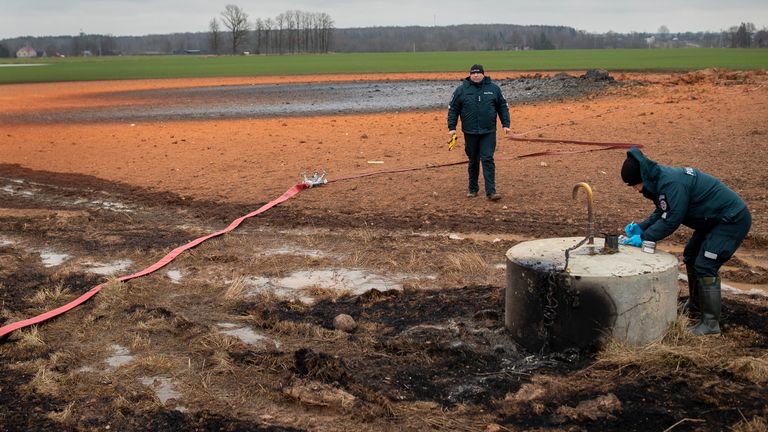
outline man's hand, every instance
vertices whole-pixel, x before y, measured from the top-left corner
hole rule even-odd
[[[631,237],[637,235],[642,235],[643,231],[639,225],[633,222],[630,223],[625,226],[625,232],[627,236]]]
[[[505,135],[509,134],[510,130],[511,129],[507,127],[503,127],[504,133]]]
[[[636,234],[631,236],[625,240],[624,240],[623,244],[626,245],[637,247],[641,247],[642,245],[642,240],[640,234]]]

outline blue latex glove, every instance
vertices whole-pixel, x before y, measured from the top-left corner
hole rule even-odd
[[[630,223],[625,226],[625,232],[629,238],[633,236],[638,235],[638,236],[643,234],[643,230],[642,229],[639,225],[633,222]]]
[[[642,245],[642,240],[640,234],[635,234],[624,240],[623,243],[624,245],[628,245],[636,247],[641,247]]]

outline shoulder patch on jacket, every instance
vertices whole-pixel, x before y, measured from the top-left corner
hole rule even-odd
[[[669,208],[668,202],[667,202],[665,194],[660,194],[659,197],[659,206],[662,211],[666,212]]]

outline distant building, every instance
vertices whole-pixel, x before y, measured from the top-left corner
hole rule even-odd
[[[32,58],[37,56],[37,52],[31,46],[27,45],[27,46],[20,48],[16,53],[16,57],[19,58]]]

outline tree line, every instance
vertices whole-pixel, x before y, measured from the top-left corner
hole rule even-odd
[[[329,14],[287,11],[274,18],[249,20],[247,15],[241,8],[227,6],[219,18],[212,18],[205,32],[136,36],[87,35],[13,38],[0,41],[0,57],[14,57],[17,50],[27,45],[48,56],[185,54],[284,54],[346,52],[448,51],[640,48],[712,47],[723,48],[768,48],[768,28],[764,27],[760,30],[752,23],[747,22],[718,32],[695,32],[673,33],[663,24],[655,33],[591,33],[564,26],[528,26],[508,24],[468,25],[424,27],[378,27],[335,29]]]
[[[257,54],[327,53],[330,49],[334,27],[332,18],[327,13],[313,13],[296,10],[289,10],[278,15],[274,18],[257,18],[252,24],[248,20],[248,14],[236,5],[227,5],[221,16],[220,20],[213,18],[209,23],[209,32],[208,39],[210,51],[214,53],[222,52],[224,41],[228,42],[226,51],[231,54],[246,52]]]

